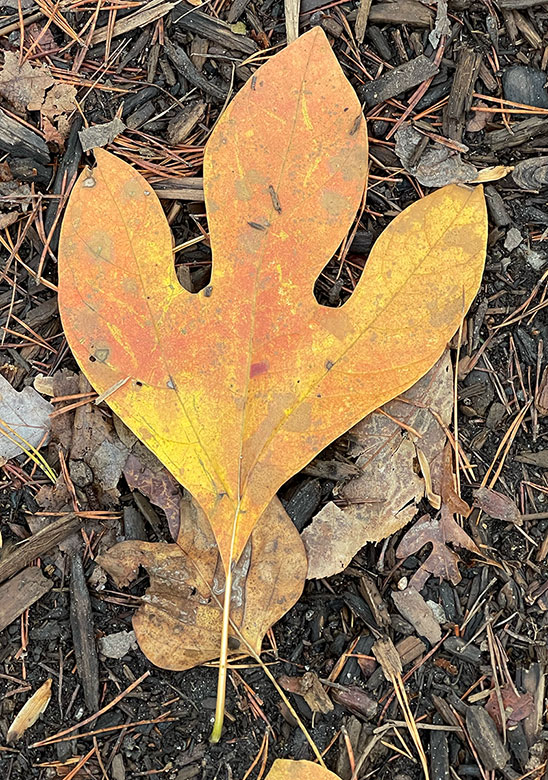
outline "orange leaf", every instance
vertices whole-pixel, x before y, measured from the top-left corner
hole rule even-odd
[[[476,294],[482,274],[486,241],[486,214],[482,190],[451,185],[419,201],[396,218],[376,242],[356,291],[345,305],[335,310],[318,305],[313,294],[314,281],[347,233],[363,196],[367,162],[366,129],[357,97],[341,71],[322,30],[317,26],[259,68],[222,115],[207,144],[204,165],[204,187],[213,257],[212,284],[196,296],[181,288],[175,276],[169,227],[160,204],[148,183],[128,165],[103,150],[96,150],[97,168],[84,172],[73,189],[62,228],[59,257],[60,305],[66,336],[84,373],[110,406],[195,497],[211,523],[225,567],[239,557],[255,525],[279,487],[328,444],[371,411],[408,388],[436,362]]]
[[[302,760],[276,759],[265,780],[339,780],[338,776],[324,768],[310,761]]]

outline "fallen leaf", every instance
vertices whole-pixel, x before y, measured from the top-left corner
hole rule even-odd
[[[322,767],[310,761],[302,760],[276,759],[273,764],[265,780],[340,780],[337,775]]]
[[[167,470],[160,463],[155,456],[138,443],[134,446],[133,451],[129,455],[123,467],[123,473],[129,488],[133,490],[137,489],[153,503],[164,511],[172,537],[176,539],[179,532],[181,489],[177,482]]]
[[[4,462],[31,448],[37,448],[46,442],[50,426],[50,420],[49,416],[53,411],[53,406],[41,396],[31,387],[26,387],[18,393],[4,377],[0,375],[0,458]]]
[[[101,148],[106,146],[110,143],[127,128],[123,121],[117,117],[106,123],[82,129],[78,134],[83,151],[86,152],[94,148]]]
[[[54,79],[48,67],[44,65],[33,65],[27,60],[21,66],[19,54],[15,52],[4,51],[4,64],[0,73],[0,93],[17,111],[22,112],[26,110],[41,110],[46,90],[54,84]]]
[[[123,474],[131,490],[138,490],[145,495],[165,512],[172,536],[176,539],[179,520],[179,506],[182,490],[176,480],[158,460],[117,417],[106,414],[92,400],[72,411],[64,412],[61,404],[56,404],[56,414],[51,420],[51,441],[54,448],[61,447],[69,456],[69,470],[71,478],[76,487],[92,492],[99,505],[109,508],[117,504],[119,496],[118,484]],[[62,397],[88,393],[92,394],[91,387],[85,378],[64,369],[46,380],[42,378],[34,382],[45,394]],[[71,500],[62,474],[55,486],[43,486],[36,497],[39,504],[50,511],[62,511]],[[68,406],[74,401],[67,400]]]
[[[480,551],[472,540],[454,518],[453,514],[469,515],[469,506],[456,493],[454,488],[450,445],[447,443],[444,454],[444,465],[441,483],[442,509],[434,519],[429,515],[424,515],[407,531],[396,549],[396,557],[406,558],[417,553],[427,544],[433,545],[430,554],[411,579],[409,585],[419,591],[423,588],[431,573],[456,585],[461,579],[458,565],[460,558],[447,544],[452,543],[479,555]]]
[[[96,169],[84,172],[73,190],[63,224],[59,253],[60,303],[66,336],[83,371],[101,394],[128,378],[106,401],[195,497],[211,522],[226,567],[231,558],[232,529],[236,519],[233,553],[238,558],[255,524],[280,486],[333,440],[370,411],[409,387],[437,361],[477,291],[484,263],[486,224],[483,191],[456,187],[433,193],[397,217],[377,242],[354,294],[343,307],[320,307],[312,295],[314,279],[345,236],[362,197],[366,170],[366,132],[358,100],[342,73],[321,28],[316,27],[259,68],[222,115],[206,146],[204,184],[214,262],[211,285],[195,296],[180,288],[174,271],[170,228],[152,188],[128,164],[98,149]]]
[[[29,37],[30,42],[35,43],[40,45],[40,51],[44,53],[54,53],[59,50],[51,30],[51,28],[46,28],[42,25],[37,23],[33,23],[25,26],[25,30]],[[29,6],[27,3],[23,1],[22,8],[25,9]],[[17,7],[17,1],[14,6]]]
[[[522,525],[523,523],[520,511],[512,499],[494,490],[485,487],[481,487],[474,492],[474,505],[477,506],[489,516],[495,519],[513,523],[517,525]]]
[[[70,131],[70,124],[68,115],[73,113],[78,107],[76,99],[77,90],[73,85],[62,82],[56,82],[48,91],[41,109],[42,119],[42,123],[45,131],[48,136],[47,140],[55,141],[62,148],[64,143]]]
[[[534,708],[534,698],[531,693],[518,694],[513,685],[508,684],[501,687],[500,691],[506,719],[506,727],[511,728],[531,714]],[[494,721],[500,733],[503,733],[503,727],[498,697],[495,688],[490,693],[485,709]]]
[[[415,157],[419,146],[425,136],[411,125],[404,123],[395,134],[395,150],[405,169],[415,177],[420,184],[427,187],[443,187],[449,184],[475,181],[478,175],[477,167],[463,161],[460,153],[444,145],[437,143],[430,143],[416,161]]]
[[[319,680],[318,676],[313,672],[307,672],[301,677],[291,677],[284,675],[278,678],[278,682],[283,689],[296,694],[302,696],[312,712],[326,713],[333,710],[334,706]]]
[[[55,82],[52,87],[48,90],[41,108],[42,114],[53,120],[63,114],[67,114],[77,109],[76,95],[77,91],[74,85],[61,82]]]
[[[442,455],[446,439],[445,427],[450,424],[453,405],[453,380],[450,356],[448,349],[431,370],[400,397],[381,407],[385,414],[375,411],[347,433],[350,444],[349,455],[357,458],[356,465],[361,473],[338,489],[339,496],[349,504],[341,509],[331,502],[322,508],[302,534],[309,562],[308,578],[329,577],[345,569],[356,554],[367,542],[379,540],[394,533],[413,519],[425,490],[424,481],[415,468],[418,448],[428,461],[434,489],[439,493]],[[417,432],[420,438],[409,432],[409,428]]]
[[[154,664],[165,669],[184,670],[218,657],[221,634],[224,572],[212,531],[203,512],[189,499],[182,503],[180,531],[176,544],[149,543],[138,541],[121,542],[97,558],[97,563],[107,571],[119,586],[125,586],[136,577],[139,566],[143,566],[149,574],[150,584],[142,605],[133,616],[133,626],[140,648]],[[231,617],[249,644],[259,653],[265,632],[300,598],[306,574],[306,557],[298,532],[278,501],[274,500],[255,528],[233,573]],[[234,633],[231,637],[231,651],[246,654],[246,647]]]
[[[22,737],[26,730],[32,726],[38,719],[48,706],[51,696],[52,679],[50,678],[41,686],[35,692],[25,703],[13,721],[9,728],[6,738],[8,743],[17,741]]]
[[[58,128],[52,123],[48,117],[42,117],[42,129],[45,139],[48,144],[56,143],[60,150],[64,148],[65,137],[60,132]]]
[[[470,183],[484,183],[493,181],[497,181],[505,177],[514,170],[514,166],[496,165],[498,166],[491,166],[483,169],[478,172],[476,177],[470,180]]]
[[[488,121],[492,120],[492,113],[488,110],[480,110],[483,109],[488,109],[488,105],[482,101],[478,101],[473,108],[477,110],[472,110],[471,116],[466,125],[466,131],[471,133],[478,132],[484,129]]]

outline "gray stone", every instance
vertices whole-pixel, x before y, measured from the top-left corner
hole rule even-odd
[[[504,97],[508,100],[519,103],[544,108],[548,108],[548,93],[545,87],[547,80],[546,74],[542,71],[536,69],[529,66],[521,65],[513,65],[504,72],[502,79]]]

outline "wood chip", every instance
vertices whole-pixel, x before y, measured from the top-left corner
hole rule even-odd
[[[48,705],[51,698],[52,679],[50,678],[39,688],[35,692],[27,701],[19,712],[9,728],[6,739],[8,743],[17,741],[22,737],[26,730],[34,724],[45,710]]]
[[[458,54],[457,65],[447,105],[443,115],[443,133],[450,139],[461,141],[465,125],[467,112],[469,111],[476,81],[482,60],[481,54],[468,47],[463,47]]]
[[[180,177],[176,178],[161,179],[152,184],[153,188],[160,199],[174,200],[195,201],[204,202],[203,181],[202,177]]]
[[[297,39],[299,34],[299,24],[300,0],[284,0],[284,4],[285,22],[287,43],[288,45]]]
[[[369,21],[375,24],[405,24],[412,27],[427,28],[431,27],[434,21],[434,15],[430,9],[425,5],[415,0],[395,0],[395,2],[385,2],[373,5],[370,10],[369,17]]]
[[[504,128],[499,130],[495,130],[486,134],[487,141],[493,151],[501,151],[508,148],[513,148],[521,145],[535,138],[544,134],[548,134],[548,127],[545,117],[532,117],[516,123],[511,126],[511,130]]]
[[[418,634],[424,637],[433,645],[440,641],[441,637],[441,628],[432,611],[424,599],[416,589],[411,586],[402,591],[396,591],[392,592],[392,598],[396,607],[404,619],[413,625]]]
[[[362,595],[370,608],[377,625],[382,628],[387,628],[390,624],[390,615],[387,606],[382,597],[373,579],[364,573],[360,579],[359,589]]]
[[[28,157],[42,164],[48,164],[50,160],[50,153],[47,145],[42,136],[27,126],[18,121],[2,109],[0,109],[0,150],[4,152],[14,154],[18,157]]]
[[[165,43],[165,50],[174,67],[179,73],[192,84],[219,101],[224,101],[227,96],[227,89],[216,85],[200,72],[192,62],[190,58],[182,48],[166,40]]]
[[[355,33],[358,43],[363,44],[366,29],[371,7],[372,0],[360,0],[357,12],[355,24]]]
[[[500,737],[494,722],[482,706],[472,706],[467,709],[466,716],[466,726],[468,734],[483,767],[488,770],[502,769],[508,761],[510,756]]]
[[[0,631],[2,631],[15,620],[29,607],[51,589],[53,582],[44,576],[40,568],[36,567],[30,567],[17,574],[11,579],[0,587]]]
[[[0,563],[0,583],[18,572],[37,558],[43,555],[65,539],[84,522],[81,518],[71,513],[60,518],[15,547]]]
[[[170,120],[167,129],[167,136],[168,140],[171,145],[177,145],[183,142],[188,136],[204,116],[206,111],[206,103],[199,101],[190,104],[183,109]]]
[[[163,17],[173,10],[176,4],[167,2],[158,4],[150,3],[134,12],[129,14],[116,22],[112,28],[110,24],[96,30],[91,39],[91,45],[93,46],[106,41],[110,34],[111,38],[116,38],[138,28],[142,29],[147,25]]]
[[[307,672],[301,677],[291,677],[284,675],[278,678],[279,684],[287,691],[302,696],[313,713],[328,713],[334,709],[333,704],[324,689],[315,672]]]
[[[418,85],[437,74],[439,67],[426,56],[421,55],[389,71],[378,78],[358,89],[359,96],[369,106],[374,106],[400,94]]]
[[[85,580],[82,560],[79,553],[72,555],[71,568],[70,593],[71,597],[70,608],[70,619],[76,662],[80,679],[82,684],[86,706],[90,712],[95,712],[99,705],[99,685],[98,662],[90,597]]]
[[[232,32],[229,26],[225,22],[213,18],[185,3],[176,6],[172,14],[172,24],[197,34],[231,50],[242,52],[246,54],[251,54],[258,50],[258,46],[249,37]]]

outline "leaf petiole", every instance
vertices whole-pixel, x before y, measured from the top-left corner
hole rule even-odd
[[[230,607],[232,584],[232,561],[231,559],[226,573],[221,641],[220,650],[215,719],[209,741],[214,744],[220,740],[222,733],[224,718],[228,664],[228,647],[230,616]]]

